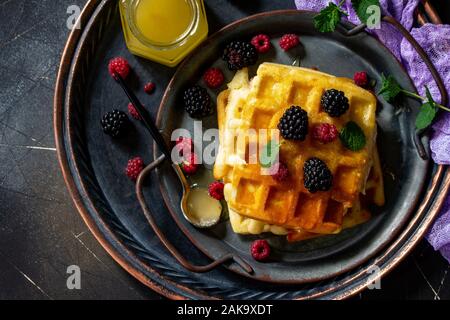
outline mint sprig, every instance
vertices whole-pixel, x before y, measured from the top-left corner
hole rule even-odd
[[[424,102],[421,107],[418,115],[416,119],[416,128],[420,130],[426,128],[432,124],[436,116],[439,108],[440,109],[450,112],[450,109],[442,105],[437,103],[433,98],[428,88],[429,87],[425,87],[426,91],[426,97],[423,97],[413,92],[403,89],[398,83],[392,75],[386,77],[382,74],[382,87],[378,94],[383,96],[386,101],[391,102],[400,94],[403,94],[407,96],[418,100]]]
[[[352,151],[358,151],[364,148],[366,144],[366,138],[364,132],[355,122],[351,121],[346,124],[346,126],[340,131],[340,139],[343,145],[348,149]]]
[[[367,24],[370,17],[371,17],[371,13],[368,9],[373,6],[378,6],[380,9],[380,4],[378,0],[352,0],[352,5],[357,15],[361,22]]]
[[[314,18],[314,24],[315,28],[324,33],[327,32],[332,32],[335,30],[343,15],[349,15],[341,9],[342,4],[346,1],[343,0],[337,5],[331,2],[330,2],[328,6],[321,10]]]

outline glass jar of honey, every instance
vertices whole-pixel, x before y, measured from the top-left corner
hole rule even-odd
[[[120,0],[119,4],[123,30],[124,35],[127,46],[131,53],[157,62],[171,67],[175,66],[190,52],[207,37],[208,31],[208,27],[203,0]]]

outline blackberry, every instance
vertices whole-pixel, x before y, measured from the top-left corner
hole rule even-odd
[[[281,134],[285,139],[290,140],[297,140],[304,141],[308,132],[308,117],[307,112],[298,106],[292,106],[287,110],[285,111],[278,124],[278,128]]]
[[[314,193],[318,191],[327,191],[331,189],[333,177],[330,171],[325,162],[319,159],[314,157],[306,161],[303,168],[304,174],[304,186],[310,193]]]
[[[191,117],[196,118],[200,118],[206,116],[210,114],[212,110],[211,105],[211,99],[206,89],[197,85],[190,88],[185,91],[183,97],[184,101],[185,109]]]
[[[227,62],[229,69],[233,71],[242,69],[243,68],[255,64],[258,58],[258,53],[255,47],[251,43],[242,41],[233,41],[227,45],[223,53],[222,59]]]
[[[325,92],[322,96],[321,101],[321,105],[324,111],[332,117],[339,117],[345,113],[349,108],[349,99],[345,96],[344,92],[334,89],[330,89]]]
[[[122,135],[126,130],[129,126],[129,121],[128,117],[125,112],[117,110],[112,111],[107,113],[102,117],[101,123],[104,133],[114,138]]]

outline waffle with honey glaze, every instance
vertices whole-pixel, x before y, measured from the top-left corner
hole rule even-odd
[[[247,68],[238,71],[226,90],[219,95],[217,103],[220,138],[220,146],[214,169],[214,178],[223,180],[225,185],[224,192],[230,213],[230,220],[235,232],[256,234],[264,232],[272,232],[276,234],[289,234],[288,239],[292,241],[302,240],[321,235],[338,233],[344,228],[366,221],[371,215],[362,204],[372,202],[378,205],[384,205],[383,181],[376,148],[376,99],[372,93],[357,86],[349,79],[336,77],[310,69],[267,63],[259,65],[256,76],[250,81]],[[312,134],[308,133],[304,141],[286,140],[282,139],[279,153],[280,161],[288,166],[289,176],[286,181],[278,182],[269,175],[265,174],[257,156],[249,161],[254,154],[248,150],[252,143],[260,144],[260,136],[251,134],[261,129],[277,130],[277,126],[285,111],[292,106],[299,106],[308,113],[309,131],[317,123],[333,123],[339,131],[350,121],[357,123],[364,133],[366,140],[364,148],[355,152],[347,149],[338,139],[328,144],[323,144],[313,139]],[[305,161],[313,157],[318,158],[325,162],[333,177],[333,185],[329,191],[309,192],[304,185],[303,168]],[[339,117],[331,117],[322,109],[320,101],[323,94],[327,89],[335,89],[344,92],[349,101],[349,110]]]

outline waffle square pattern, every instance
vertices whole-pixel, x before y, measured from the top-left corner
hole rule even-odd
[[[243,234],[257,234],[268,232],[288,236],[289,240],[296,241],[327,234],[339,233],[343,228],[350,227],[368,220],[371,215],[364,204],[369,203],[384,205],[383,180],[376,145],[376,114],[377,100],[372,93],[357,86],[350,79],[337,77],[310,69],[269,63],[263,63],[258,68],[257,75],[250,80],[247,68],[238,71],[226,90],[220,93],[217,100],[220,145],[214,169],[214,176],[225,183],[224,192],[230,214],[230,220],[234,231]],[[268,141],[262,141],[262,136],[266,137],[278,132],[277,126],[285,111],[292,106],[299,106],[308,113],[309,131],[304,141],[280,139],[279,160],[287,166],[289,173],[287,180],[278,183],[260,164],[258,153],[252,146],[258,146],[258,151]],[[339,131],[350,121],[357,123],[367,139],[364,148],[355,152],[346,148],[338,138],[327,145],[313,139],[312,128],[321,123],[334,124]],[[330,190],[311,193],[304,186],[303,168],[305,162],[314,157],[319,158],[327,165],[333,176],[333,184]],[[330,88],[344,92],[349,101],[350,109],[340,117],[331,117],[321,108],[321,98],[324,92]]]

